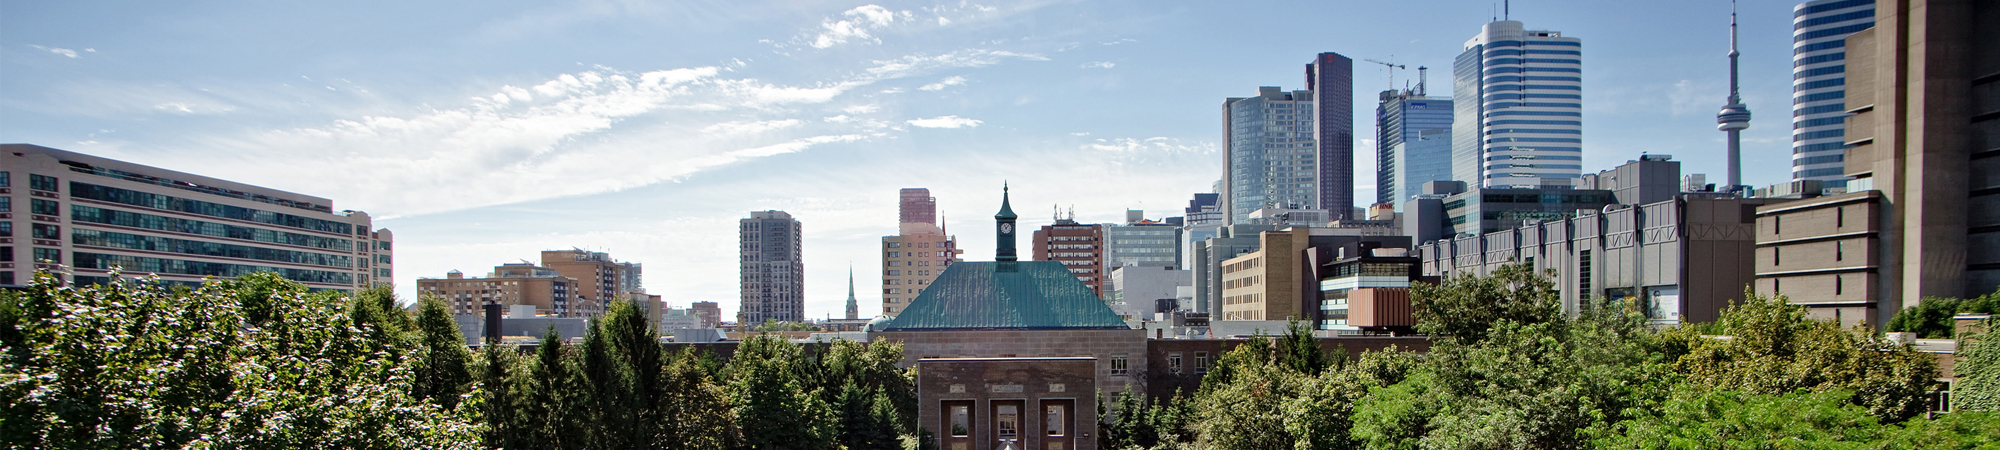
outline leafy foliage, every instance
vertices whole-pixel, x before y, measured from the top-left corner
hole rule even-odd
[[[1724,310],[1719,321],[1729,337],[1674,336],[1688,351],[1677,362],[1678,370],[1688,375],[1688,383],[1706,388],[1740,390],[1748,393],[1779,395],[1801,390],[1810,392],[1849,391],[1852,401],[1883,421],[1900,421],[1925,412],[1938,375],[1933,356],[1865,333],[1844,330],[1832,322],[1806,319],[1804,307],[1787,304],[1782,297],[1751,296],[1744,302]]]
[[[2000,314],[2000,291],[1969,299],[1925,297],[1916,305],[1897,312],[1887,325],[1888,331],[1917,333],[1919,338],[1931,338],[1940,339],[1953,337],[1953,317],[1960,313]]]
[[[1993,332],[2000,323],[2000,319],[1989,318],[1982,321],[1976,328],[1984,331],[1960,337],[1958,344],[1958,360],[1954,367],[1956,379],[1951,398],[1953,410],[2000,411],[2000,341]]]
[[[308,293],[305,287],[270,274],[255,274],[232,280],[211,282],[179,296],[149,279],[130,280],[114,273],[110,284],[90,287],[67,286],[43,273],[25,290],[0,294],[0,336],[7,351],[0,361],[0,422],[4,422],[3,446],[25,448],[468,448],[477,444],[478,407],[445,407],[418,396],[421,353],[406,313],[389,314],[382,306],[396,304],[385,290],[349,297],[331,293]]]
[[[1559,296],[1552,281],[1534,272],[1530,265],[1508,264],[1497,269],[1488,278],[1465,275],[1451,277],[1438,284],[1415,283],[1412,287],[1413,315],[1420,331],[1433,335],[1453,338],[1466,342],[1477,342],[1484,339],[1486,330],[1502,321],[1530,324],[1552,321],[1561,316]]]

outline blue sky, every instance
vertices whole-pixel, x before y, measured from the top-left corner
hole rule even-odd
[[[736,221],[754,210],[785,209],[804,222],[809,316],[840,315],[849,263],[856,267],[863,312],[879,309],[878,238],[895,232],[897,188],[928,187],[973,261],[992,258],[991,221],[1005,179],[1025,225],[1045,225],[1051,206],[1073,207],[1080,221],[1112,222],[1128,208],[1174,217],[1194,192],[1207,192],[1222,171],[1220,105],[1225,97],[1252,95],[1259,85],[1303,89],[1303,65],[1322,50],[1431,68],[1432,93],[1448,93],[1450,61],[1493,14],[1490,2],[1433,1],[1195,2],[1146,1],[884,2],[857,1],[0,2],[0,142],[37,144],[332,198],[336,208],[367,211],[398,235],[396,283],[408,299],[418,278],[456,269],[475,275],[546,249],[581,247],[646,264],[645,287],[676,305],[717,300],[730,315],[736,307]],[[1584,40],[1585,169],[1604,170],[1644,152],[1674,154],[1687,172],[1722,177],[1722,136],[1712,118],[1726,96],[1727,1],[1526,1],[1512,3],[1512,19]],[[1789,177],[1790,2],[1754,1],[1741,4],[1744,98],[1757,117],[1745,135],[1745,183],[1763,186]],[[1373,199],[1373,98],[1391,82],[1383,67],[1356,61],[1357,204]],[[1396,88],[1416,74],[1397,71]]]

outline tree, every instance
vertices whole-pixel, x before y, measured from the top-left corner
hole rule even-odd
[[[743,434],[743,441],[746,446],[757,449],[820,449],[832,447],[837,436],[836,424],[829,406],[801,380],[798,366],[805,356],[799,346],[777,337],[758,335],[741,342],[734,356],[728,363],[729,382],[727,387],[736,422],[740,424],[756,424],[758,432]]]
[[[1810,392],[1842,391],[1851,393],[1851,401],[1886,422],[1900,421],[1926,412],[1938,372],[1934,357],[1860,331],[1844,330],[1831,321],[1810,320],[1801,306],[1787,304],[1783,297],[1749,296],[1745,302],[1724,310],[1719,321],[1729,336],[1723,339],[1681,335],[1677,337],[1689,350],[1677,360],[1678,371],[1685,373],[1691,383],[1711,389],[1730,389],[1752,394],[1778,395],[1803,390]]]
[[[471,388],[472,376],[470,369],[471,354],[467,347],[465,337],[451,317],[442,299],[434,297],[425,297],[421,300],[417,326],[422,335],[418,354],[414,396],[428,400],[447,410],[457,408],[461,397]]]
[[[250,274],[233,280],[211,281],[194,290],[170,290],[153,278],[130,279],[114,271],[108,284],[72,287],[44,272],[23,290],[0,293],[0,380],[0,446],[26,448],[128,448],[147,447],[248,448],[468,448],[476,444],[477,411],[443,409],[414,395],[415,339],[408,335],[408,318],[380,315],[379,299],[328,292],[308,292],[305,286],[269,273]]]
[[[1517,263],[1505,264],[1486,277],[1463,275],[1450,277],[1440,284],[1417,283],[1412,286],[1413,315],[1419,331],[1436,336],[1452,337],[1467,342],[1476,342],[1484,339],[1487,329],[1502,321],[1529,324],[1553,321],[1561,317],[1559,296],[1552,281],[1548,277],[1535,273],[1531,266]]]
[[[1919,338],[1935,338],[1940,339],[1953,337],[1953,316],[1962,313],[1991,314],[2000,313],[2000,291],[1969,299],[1925,297],[1916,305],[1898,311],[1886,326],[1888,331],[1917,333]]]

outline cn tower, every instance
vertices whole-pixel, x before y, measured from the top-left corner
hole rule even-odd
[[[1727,101],[1717,116],[1718,129],[1727,133],[1727,186],[1723,192],[1741,195],[1738,191],[1742,185],[1741,174],[1740,135],[1741,131],[1748,128],[1752,114],[1742,102],[1739,94],[1738,77],[1737,24],[1736,18],[1735,2],[1732,2],[1732,8],[1730,30],[1730,50],[1728,54],[1730,65],[1730,86]]]

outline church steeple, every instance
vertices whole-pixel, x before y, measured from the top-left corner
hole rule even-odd
[[[846,319],[851,320],[858,320],[858,301],[855,294],[855,289],[853,269],[850,264],[850,291],[846,306]]]
[[[1018,217],[1011,208],[1010,198],[1007,185],[1003,183],[1003,203],[999,212],[994,216],[997,223],[997,245],[995,258],[998,263],[998,270],[1004,272],[1012,272],[1015,268],[1015,263],[1018,259],[1016,249],[1016,233],[1015,223]]]

